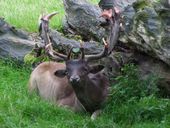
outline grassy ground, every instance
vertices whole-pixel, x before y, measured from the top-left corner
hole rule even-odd
[[[54,28],[60,29],[62,25],[62,19],[64,15],[64,10],[62,0],[40,0],[0,0],[0,9],[1,7],[0,13],[0,17],[4,17],[10,24],[12,24],[18,28],[20,28],[33,32],[37,31],[37,27],[38,19],[39,15],[43,13],[58,11],[59,13],[59,15],[53,18],[51,22],[51,26]],[[99,0],[88,0],[91,2],[97,4]]]
[[[5,63],[2,61],[0,61],[0,110],[0,128],[170,128],[170,100],[158,98],[154,95],[150,95],[146,96],[145,91],[147,90],[136,89],[140,86],[141,81],[132,80],[132,78],[128,76],[128,78],[125,74],[122,78],[121,75],[118,79],[119,83],[115,85],[111,94],[109,101],[105,106],[102,114],[97,120],[93,121],[90,120],[90,115],[86,113],[74,113],[69,110],[63,108],[59,108],[56,106],[41,99],[37,95],[31,96],[27,93],[27,84],[29,77],[30,71],[26,68],[20,67],[18,68],[15,64],[9,63]],[[124,85],[128,85],[131,87],[125,88],[124,89]],[[132,76],[137,75],[130,71]],[[127,82],[127,78],[130,79],[131,83]],[[138,86],[130,86],[131,85],[137,84]],[[136,90],[138,91],[138,94],[135,94]],[[140,96],[140,98],[137,97]]]
[[[29,96],[27,92],[27,83],[29,78],[30,70],[26,68],[16,66],[13,62],[7,63],[0,60],[0,128],[170,128],[170,101],[166,99],[159,98],[157,94],[157,89],[155,86],[156,82],[154,77],[152,77],[146,81],[140,81],[137,73],[133,66],[128,66],[122,69],[123,75],[116,78],[118,82],[116,85],[112,86],[112,90],[108,102],[105,106],[102,114],[97,120],[93,121],[90,120],[90,115],[86,113],[74,113],[68,110],[63,108],[59,108],[52,104],[42,100],[37,96]],[[52,1],[43,0],[43,2],[40,0],[0,0],[0,16],[3,17],[10,23],[17,27],[33,32],[37,30],[37,20],[39,15],[42,11],[47,12],[59,11],[60,15],[54,18],[52,24],[53,27],[60,29],[61,25],[61,21],[64,14],[64,11],[61,0],[50,0]],[[147,85],[154,87],[148,91],[152,94],[148,93]],[[97,4],[98,0],[90,1]]]

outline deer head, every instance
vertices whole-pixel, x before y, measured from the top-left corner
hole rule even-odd
[[[105,66],[100,65],[90,66],[89,63],[91,61],[103,58],[103,57],[107,56],[108,50],[108,44],[103,40],[105,45],[104,49],[100,54],[94,55],[85,55],[84,52],[84,48],[82,47],[80,48],[81,52],[81,57],[77,59],[71,59],[71,55],[72,51],[73,48],[71,48],[67,57],[64,55],[62,55],[64,58],[66,66],[66,69],[62,70],[57,70],[55,73],[56,76],[60,77],[64,77],[66,75],[71,83],[78,83],[85,79],[88,74],[91,73],[95,74],[101,71],[104,67]],[[54,55],[53,57],[55,57]]]
[[[70,82],[78,82],[83,78],[90,73],[96,73],[102,70],[104,66],[99,65],[93,66],[89,66],[89,64],[88,64],[90,61],[100,59],[108,55],[108,44],[103,38],[104,46],[104,50],[100,53],[96,55],[85,55],[84,53],[84,49],[82,45],[80,46],[81,56],[79,59],[71,59],[71,55],[73,48],[71,48],[68,54],[69,55],[65,55],[61,53],[59,53],[53,50],[52,44],[50,38],[48,31],[49,31],[49,21],[53,16],[57,14],[58,13],[53,13],[42,17],[39,29],[40,35],[44,32],[43,39],[45,42],[46,46],[46,50],[49,56],[53,58],[54,59],[62,58],[65,62],[66,66],[66,69],[62,70],[57,70],[55,73],[55,75],[59,77],[64,77],[66,74]]]

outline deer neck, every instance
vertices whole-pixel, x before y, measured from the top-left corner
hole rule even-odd
[[[81,82],[80,82],[73,85],[72,85],[76,95],[81,104],[84,106],[85,110],[89,112],[93,112],[97,109],[99,108],[100,103],[99,103],[96,95],[99,95],[96,93],[100,93],[99,90],[98,86],[96,86],[94,82],[88,77],[90,76],[85,77]]]

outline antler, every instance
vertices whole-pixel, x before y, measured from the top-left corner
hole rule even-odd
[[[53,50],[53,49],[50,36],[48,30],[49,32],[49,21],[53,16],[57,14],[57,12],[52,13],[47,15],[42,16],[41,19],[40,25],[39,29],[40,35],[45,44],[45,48],[48,54],[55,59],[59,59],[61,58],[65,60],[66,62],[66,60],[70,60],[71,54],[73,48],[71,48],[68,55],[67,56],[63,54],[57,52]],[[84,53],[84,49],[82,45],[82,43],[80,48],[82,55],[81,59],[86,59],[84,60],[89,61],[99,59],[108,55],[108,48],[109,50],[108,44],[104,39],[103,37],[103,42],[105,47],[104,48],[102,52],[98,54],[94,55],[85,55]]]
[[[116,44],[118,40],[119,33],[120,27],[120,14],[118,14],[114,12],[115,16],[114,14],[114,18],[112,15],[112,18],[110,20],[110,28],[111,26],[110,34],[108,38],[109,42],[108,40],[109,44],[109,51],[108,49],[109,55],[111,53],[114,48],[114,47]]]
[[[49,20],[54,16],[59,13],[57,12],[53,12],[53,13],[46,15],[41,16],[40,21],[39,32],[41,37],[45,44],[45,49],[49,56],[50,56],[57,60],[60,59],[61,61],[61,58],[65,60],[67,60],[67,56],[63,54],[57,52],[53,50],[53,49],[50,36],[49,33]]]
[[[102,52],[98,54],[94,55],[85,55],[85,57],[84,58],[88,61],[100,59],[108,55],[108,44],[105,40],[104,37],[102,40],[104,44],[104,48]],[[81,51],[84,52],[84,51],[85,50]],[[84,55],[84,53],[81,54]]]
[[[63,54],[57,52],[53,50],[52,43],[48,43],[50,44],[46,45],[45,49],[46,49],[47,54],[53,58],[53,59],[57,60],[61,60],[62,57],[63,60],[67,60],[67,56]]]
[[[51,18],[57,14],[59,13],[57,12],[53,12],[53,13],[43,16],[43,20],[49,21]]]
[[[53,13],[46,15],[44,15],[40,16],[39,21],[39,34],[41,37],[45,44],[46,45],[50,43],[50,37],[48,32],[49,30],[49,20],[55,15],[59,13],[57,12],[53,12]]]

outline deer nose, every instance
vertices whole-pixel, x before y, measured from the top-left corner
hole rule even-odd
[[[77,75],[75,76],[71,76],[70,78],[70,82],[79,82],[80,81],[80,77]]]

